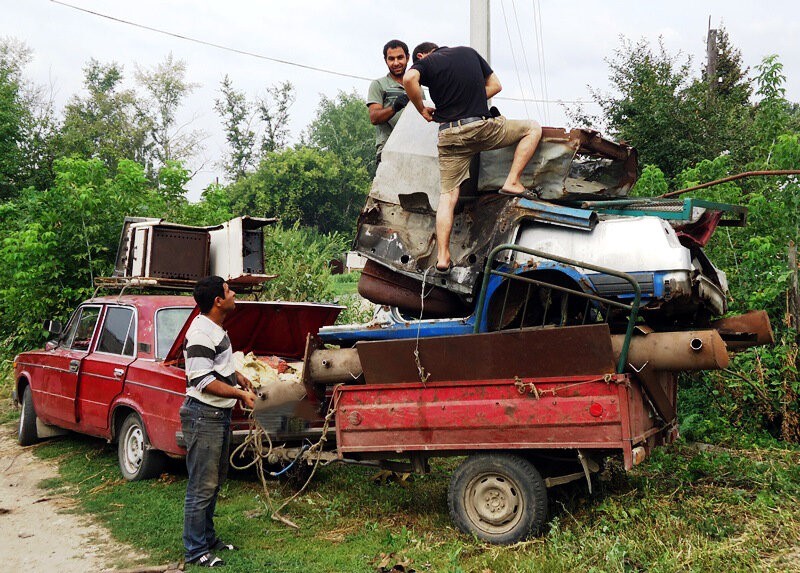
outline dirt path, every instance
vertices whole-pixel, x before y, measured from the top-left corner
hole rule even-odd
[[[41,481],[58,475],[56,464],[35,457],[31,450],[19,447],[16,442],[16,426],[2,425],[0,429],[0,554],[2,558],[1,570],[7,571],[79,573],[109,570],[115,565],[131,567],[137,554],[132,548],[112,540],[108,531],[87,517],[64,511],[74,507],[74,502],[67,497],[48,493],[38,485]]]

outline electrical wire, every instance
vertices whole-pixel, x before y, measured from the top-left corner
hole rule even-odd
[[[81,12],[126,25],[190,42],[237,54],[317,72],[364,81],[372,81],[373,78],[309,65],[264,55],[212,42],[134,22],[77,6],[58,0],[51,0],[49,2]],[[495,99],[508,101],[521,102],[569,104],[593,104],[594,102],[582,100],[550,100],[533,98],[501,96],[495,96]]]
[[[509,45],[516,74],[520,90],[524,94],[524,89],[519,69],[519,65],[517,64],[516,55],[505,9],[505,4],[503,0],[501,0],[501,8],[509,42]],[[527,100],[523,99],[524,106],[527,120],[532,118],[527,104]],[[539,110],[540,116],[541,114],[541,110]]]
[[[512,3],[513,14],[522,52],[530,89],[532,94],[536,93],[533,82],[533,77],[530,68],[526,49],[525,48],[525,42],[523,38],[518,16],[516,6],[516,0],[512,0],[511,5]],[[539,111],[541,120],[546,122],[546,112],[544,115],[537,104],[537,110]]]
[[[540,0],[533,0],[535,8],[534,15],[534,23],[536,28],[538,22],[538,29],[537,36],[539,44],[539,48],[538,52],[540,61],[540,79],[543,85],[543,89],[542,93],[546,104],[550,104],[549,97],[548,78],[545,54],[544,43],[542,20],[542,13]],[[549,122],[550,116],[549,105],[545,105],[547,121]]]
[[[111,16],[63,2],[59,0],[50,0],[50,2],[102,18],[150,31],[222,50],[273,62],[319,72],[348,78],[371,81],[371,78],[308,65],[277,58],[275,58],[252,52],[226,46],[157,28]]]

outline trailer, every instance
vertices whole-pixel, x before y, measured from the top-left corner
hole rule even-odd
[[[723,336],[744,346],[768,342],[772,336],[763,314],[739,319],[734,330],[727,321],[712,329],[654,333],[636,321],[641,294],[636,278],[624,273],[506,243],[495,248],[488,257],[476,313],[462,321],[406,320],[403,328],[326,327],[308,341],[303,369],[308,398],[335,421],[335,449],[328,452],[283,451],[286,460],[301,459],[310,464],[323,457],[328,461],[374,465],[397,471],[427,473],[431,458],[467,456],[451,477],[448,500],[451,518],[461,530],[491,543],[510,544],[542,530],[547,520],[548,488],[585,479],[591,492],[593,476],[607,457],[619,457],[628,471],[643,460],[657,447],[677,439],[677,377],[679,371],[726,368],[729,356]],[[633,295],[628,303],[527,277],[493,261],[504,251],[605,273],[629,284]],[[558,308],[558,313],[534,313],[540,323],[526,323],[527,309],[513,309],[521,318],[513,327],[488,332],[485,313],[507,315],[510,289],[521,286],[559,295],[545,306]],[[324,338],[342,343],[355,340],[351,347],[324,348]],[[269,413],[268,401],[256,404],[256,420]]]

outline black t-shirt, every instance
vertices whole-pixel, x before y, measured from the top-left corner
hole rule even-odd
[[[489,116],[485,86],[485,81],[493,72],[488,63],[472,48],[462,46],[451,48],[445,47],[438,49],[411,67],[419,71],[421,84],[428,87],[431,98],[437,106],[433,118],[438,122],[447,122],[474,116]]]

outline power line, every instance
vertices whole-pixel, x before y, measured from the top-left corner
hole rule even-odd
[[[232,52],[282,64],[343,77],[368,81],[372,79],[365,77],[308,65],[271,57],[260,54],[226,46],[168,31],[126,20],[97,12],[63,2],[59,0],[49,0],[53,3],[109,20],[139,28],[218,49]]]
[[[537,31],[537,51],[540,73],[540,83],[542,86],[542,95],[548,101],[549,95],[544,43],[542,20],[542,10],[539,0],[533,0],[534,14],[534,27]],[[548,118],[549,122],[549,106],[546,106]]]
[[[526,49],[525,48],[525,41],[523,37],[517,12],[515,0],[512,0],[512,6],[514,19],[522,52],[531,93],[535,96],[536,92],[534,85]],[[542,121],[547,121],[549,124],[548,112],[548,108],[546,104],[544,107],[544,114],[540,109],[540,117]],[[541,67],[540,69],[540,75],[541,73]]]
[[[203,45],[217,49],[286,65],[333,75],[370,82],[373,78],[313,66],[268,56],[211,42],[127,20],[90,10],[58,0],[50,0],[50,2],[78,11],[93,15],[98,17],[152,32]],[[549,103],[565,104],[570,103],[586,104],[591,102],[580,100],[552,100],[529,98],[518,98],[503,96],[496,96],[495,99],[520,102]]]

